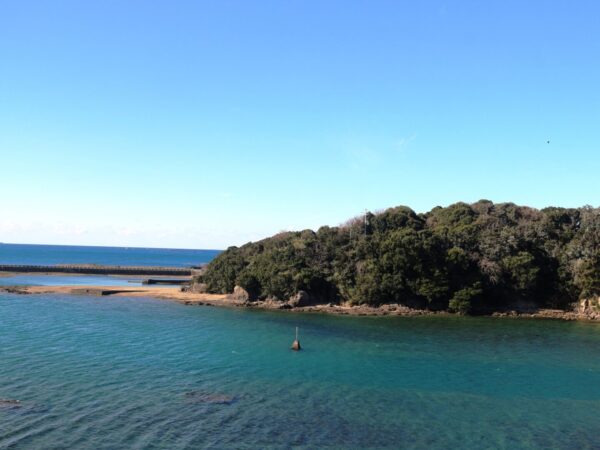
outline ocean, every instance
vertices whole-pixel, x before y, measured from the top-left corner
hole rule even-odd
[[[73,264],[127,265],[138,266],[160,266],[187,267],[207,263],[220,253],[220,250],[197,250],[181,249],[118,247],[46,245],[12,244],[0,244],[0,264],[21,264],[40,265]]]
[[[324,448],[499,449],[600,449],[600,323],[500,318],[444,317],[353,317],[193,306],[148,298],[0,294],[0,399],[20,399],[19,407],[0,400],[0,448],[47,449]],[[289,350],[298,325],[303,351]]]

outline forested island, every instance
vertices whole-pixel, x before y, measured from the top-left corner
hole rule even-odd
[[[497,204],[482,199],[475,204],[457,203],[447,207],[437,207],[426,213],[418,214],[408,207],[400,206],[354,218],[338,227],[323,226],[316,231],[283,232],[263,240],[229,248],[214,259],[196,280],[197,289],[211,293],[237,293],[249,301],[278,302],[288,308],[319,304],[334,304],[379,306],[393,304],[429,311],[446,311],[467,314],[485,314],[520,307],[550,308],[568,311],[576,307],[597,311],[600,292],[600,207],[567,208],[551,207],[540,210],[510,203]]]

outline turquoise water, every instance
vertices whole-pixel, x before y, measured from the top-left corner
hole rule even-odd
[[[21,408],[0,407],[0,448],[235,448],[409,448],[428,449],[537,448],[600,449],[600,325],[586,323],[480,318],[357,318],[188,306],[153,299],[0,294],[0,398],[21,399]],[[299,326],[304,351],[296,353],[289,350],[295,326]]]
[[[143,280],[149,278],[148,276],[119,276],[97,275],[67,275],[57,274],[53,275],[35,274],[16,274],[8,276],[0,276],[0,286],[22,286],[26,285],[37,286],[78,286],[83,285],[106,286],[141,286]],[[156,279],[162,277],[152,277]],[[162,285],[155,285],[160,287]]]
[[[134,265],[149,266],[164,266],[187,267],[209,262],[221,251],[215,250],[200,250],[149,248],[104,247],[82,246],[35,245],[17,244],[0,244],[0,264],[22,264],[43,265],[68,264]]]

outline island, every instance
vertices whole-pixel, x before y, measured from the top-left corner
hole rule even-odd
[[[541,311],[551,311],[551,316],[600,319],[600,209],[587,206],[579,208],[548,207],[540,210],[525,206],[481,200],[472,204],[458,203],[419,214],[404,205],[356,217],[339,226],[292,232],[283,232],[263,240],[229,248],[214,259],[194,280],[188,289],[191,293],[221,295],[246,305],[281,309],[378,311],[418,314],[422,313],[491,314],[537,314]]]

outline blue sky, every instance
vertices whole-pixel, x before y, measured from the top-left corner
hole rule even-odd
[[[36,1],[21,0],[0,2],[0,148],[1,160],[0,241],[9,242],[204,248],[220,248],[261,238],[284,229],[316,228],[323,224],[336,225],[364,211],[405,204],[419,212],[458,201],[511,201],[536,207],[598,205],[600,162],[600,6],[598,2],[363,1]]]

